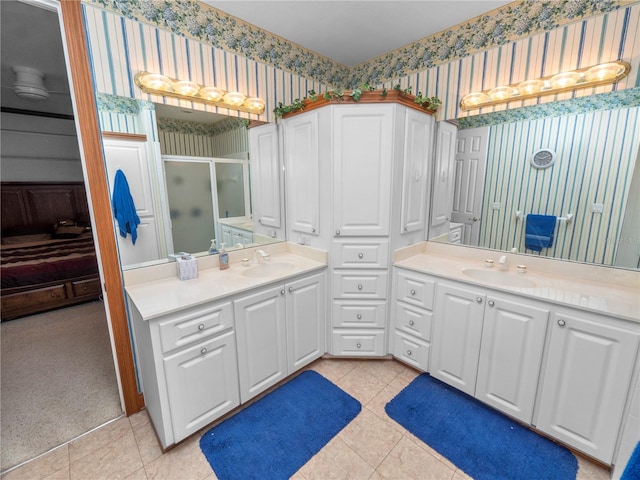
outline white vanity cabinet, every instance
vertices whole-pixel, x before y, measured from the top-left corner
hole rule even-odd
[[[221,236],[221,240],[217,247],[220,248],[222,242],[227,247],[234,247],[239,244],[245,245],[248,244],[253,243],[253,233],[250,231],[221,223],[220,226]]]
[[[505,294],[496,295],[492,291],[453,282],[439,282],[436,288],[431,365],[431,375],[524,422],[531,423],[549,315],[549,310],[536,302]]]
[[[433,314],[435,283],[435,279],[420,273],[394,268],[393,291],[393,310],[391,316],[392,338],[391,351],[396,358],[423,371],[429,371],[430,348]]]
[[[236,347],[232,302],[216,302],[189,308],[154,319],[144,320],[134,305],[130,301],[130,309],[136,343],[136,350],[146,406],[161,443],[164,448],[176,443],[228,412],[240,404]]]
[[[290,374],[323,355],[325,351],[325,272],[298,279],[290,282],[269,287],[239,298],[234,301],[234,308],[237,330],[240,396],[243,403],[277,383]]]
[[[550,340],[542,384],[537,420],[537,428],[607,464],[611,463],[631,382],[631,378],[638,351],[640,332],[638,324],[578,310],[558,308],[551,319]]]

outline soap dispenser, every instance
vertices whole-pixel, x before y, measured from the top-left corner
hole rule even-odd
[[[211,245],[208,252],[211,255],[218,254],[218,252],[215,239],[212,239],[211,241]]]
[[[219,253],[219,266],[220,270],[225,270],[229,268],[229,257],[227,252],[226,251],[225,247],[225,243],[221,243],[221,247]]]

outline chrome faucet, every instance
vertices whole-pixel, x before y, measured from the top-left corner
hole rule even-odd
[[[256,249],[254,253],[254,263],[256,264],[260,263],[260,258],[262,258],[263,262],[268,260],[270,255],[264,251],[260,249]]]
[[[507,270],[508,268],[507,263],[507,259],[506,255],[503,255],[499,258],[498,263],[499,265],[501,270]]]

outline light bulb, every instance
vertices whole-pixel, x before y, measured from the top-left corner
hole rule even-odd
[[[225,103],[230,104],[228,105],[238,106],[242,105],[244,102],[246,97],[242,94],[238,92],[228,92],[228,93],[224,95],[223,99]]]
[[[258,111],[263,111],[265,107],[265,101],[259,98],[255,97],[250,97],[252,98],[247,98],[245,102],[244,103],[245,106],[251,110]]]
[[[172,83],[170,79],[164,75],[158,74],[147,73],[140,76],[140,82],[144,87],[155,90],[167,91],[171,91],[172,87]]]
[[[215,87],[202,87],[199,93],[200,97],[210,101],[214,101],[215,102],[220,101],[223,97],[225,92],[222,90]]]
[[[590,82],[594,82],[608,80],[612,79],[624,72],[625,68],[623,65],[613,62],[615,63],[607,63],[594,66],[587,70],[584,75],[586,80]]]
[[[182,95],[189,96],[193,96],[197,94],[200,89],[200,85],[190,81],[182,80],[183,81],[178,81],[174,83],[173,88],[174,92]]]
[[[560,73],[552,77],[549,81],[552,88],[564,88],[573,86],[577,84],[580,79],[580,74],[573,71],[566,72]]]
[[[462,105],[468,108],[476,106],[490,101],[490,98],[485,93],[481,92],[471,92],[463,97],[462,101]]]
[[[494,101],[499,100],[503,100],[512,97],[516,90],[512,87],[506,86],[500,86],[492,89],[488,92],[489,97]]]
[[[536,79],[534,80],[529,80],[521,82],[517,87],[520,94],[525,95],[534,94],[540,92],[544,86],[544,81]]]

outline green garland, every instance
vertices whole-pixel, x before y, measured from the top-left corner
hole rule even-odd
[[[325,92],[322,96],[325,100],[329,100],[334,99],[340,102],[346,95],[352,98],[355,103],[359,101],[363,92],[375,91],[375,88],[366,83],[346,93],[341,89],[333,90]],[[292,104],[288,105],[279,102],[277,107],[273,111],[276,117],[282,117],[287,113],[304,110],[305,104],[305,100],[315,101],[319,98],[317,93],[313,90],[309,90],[308,95],[302,99],[295,99]],[[441,104],[439,97],[428,97],[424,96],[419,92],[413,101],[424,108],[435,112]],[[411,95],[411,87],[402,90],[399,84],[392,88],[407,95]],[[387,95],[387,89],[383,88],[380,94],[383,97]]]

